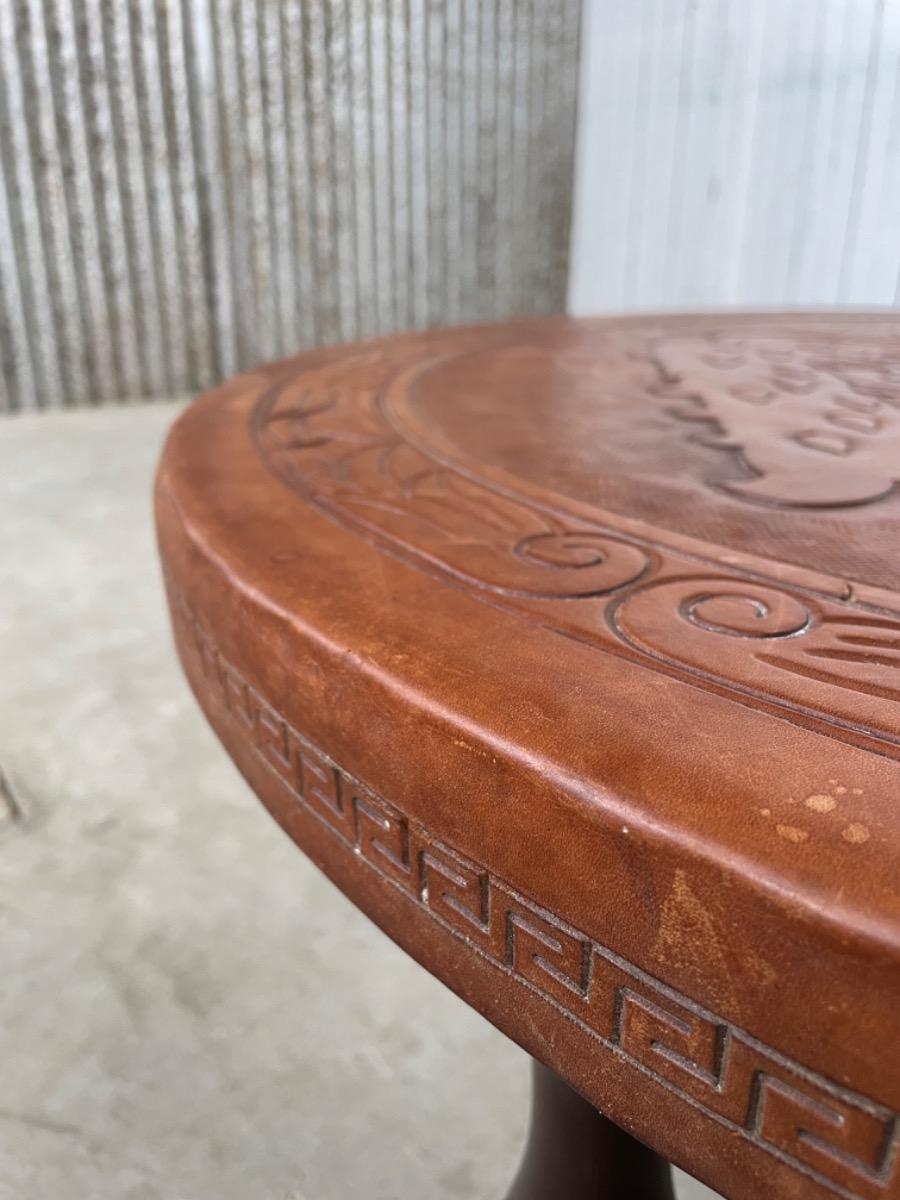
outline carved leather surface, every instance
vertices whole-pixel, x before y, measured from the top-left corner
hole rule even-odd
[[[192,686],[223,742],[274,816],[354,900],[432,971],[615,1118],[728,1196],[900,1197],[897,1112],[900,1107],[900,817],[900,606],[896,533],[900,511],[900,322],[888,315],[553,320],[443,332],[312,354],[240,377],[198,401],[176,425],[162,460],[157,493],[159,536],[178,647]]]

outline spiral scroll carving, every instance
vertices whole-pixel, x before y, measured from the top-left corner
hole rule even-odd
[[[792,637],[802,634],[810,627],[811,617],[810,611],[793,596],[762,588],[751,589],[745,586],[738,589],[700,592],[682,599],[677,610],[682,618],[704,631],[733,637],[762,639]]]

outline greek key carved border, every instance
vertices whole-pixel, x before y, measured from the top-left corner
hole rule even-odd
[[[598,1047],[675,1094],[685,1103],[845,1200],[896,1200],[900,1195],[900,1119],[895,1112],[798,1064],[660,981],[563,921],[432,835],[425,827],[379,797],[293,728],[220,652],[175,588],[170,585],[170,598],[182,649],[213,691],[224,714],[301,813],[322,825],[361,866],[374,872],[475,953],[547,1003],[560,1016],[591,1037]]]

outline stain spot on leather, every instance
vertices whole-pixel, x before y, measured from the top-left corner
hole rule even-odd
[[[812,810],[819,813],[827,813],[833,810],[836,806],[836,801],[833,796],[829,794],[822,793],[809,795],[805,801],[805,805]]]
[[[864,825],[859,823],[852,823],[843,830],[842,837],[848,842],[852,844],[861,844],[867,841],[870,836],[868,828]]]
[[[723,949],[715,923],[702,902],[692,890],[685,870],[678,867],[675,871],[672,887],[661,909],[659,930],[654,947],[654,954],[658,961],[684,969],[694,969],[699,960],[698,952],[702,949],[714,967],[715,984],[721,1003],[732,1006],[739,1002],[739,990],[732,980],[730,956]]]
[[[808,831],[793,826],[778,824],[775,829],[779,835],[786,840],[795,844],[799,844],[807,840],[809,836]]]
[[[705,983],[714,993],[719,1004],[740,1010],[751,982],[754,988],[771,984],[778,976],[773,966],[751,949],[737,963],[727,947],[727,937],[721,937],[715,920],[691,887],[686,870],[679,868],[675,871],[672,886],[662,908],[658,933],[654,946],[654,954],[659,962],[696,972],[698,964],[706,958],[709,965],[703,976]]]

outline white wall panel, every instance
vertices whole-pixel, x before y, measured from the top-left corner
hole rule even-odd
[[[576,313],[667,307],[898,304],[900,269],[900,0],[585,0],[582,73],[569,304]]]

